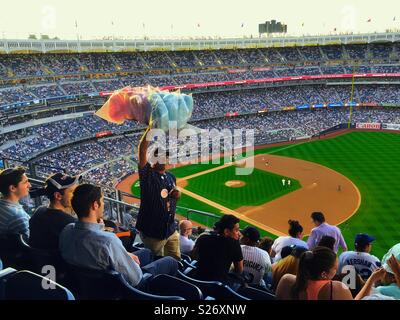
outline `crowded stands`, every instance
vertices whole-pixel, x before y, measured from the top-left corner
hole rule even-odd
[[[100,102],[88,99],[91,106],[79,114],[74,110],[49,110],[40,115],[32,112],[15,119],[6,117],[13,112],[1,107],[11,104],[75,95],[85,95],[113,91],[122,87],[148,84],[158,86],[309,75],[353,73],[399,73],[400,65],[390,59],[399,57],[398,48],[391,44],[356,45],[158,52],[0,55],[0,77],[5,80],[0,86],[1,129],[11,128],[0,134],[0,159],[8,159],[9,168],[0,171],[0,299],[29,298],[28,292],[11,295],[11,280],[19,274],[17,270],[26,269],[39,274],[42,266],[55,265],[57,289],[65,299],[115,299],[228,300],[353,300],[370,299],[389,300],[400,299],[400,244],[392,246],[382,258],[370,254],[375,238],[358,230],[353,243],[346,244],[339,228],[330,225],[322,212],[310,212],[314,227],[308,240],[303,239],[302,221],[289,220],[288,234],[275,239],[262,238],[256,227],[239,228],[240,219],[232,215],[222,215],[212,229],[199,230],[188,220],[176,221],[175,212],[168,219],[169,236],[176,235],[174,256],[154,248],[155,244],[136,228],[138,213],[135,207],[124,208],[123,221],[117,221],[115,208],[104,200],[115,197],[115,185],[125,176],[138,172],[143,187],[146,179],[157,179],[149,173],[149,166],[142,166],[138,149],[144,126],[132,121],[117,126],[92,115]],[[331,128],[349,122],[348,102],[369,105],[356,107],[352,112],[352,123],[400,123],[398,84],[356,83],[353,91],[348,83],[317,83],[278,85],[272,87],[208,90],[193,92],[194,109],[190,124],[202,129],[255,129],[255,143],[259,145],[314,137]],[[41,188],[33,188],[27,173],[19,164],[28,164],[35,168],[36,177],[45,181]],[[348,288],[340,282],[349,266],[356,270],[357,288]],[[39,198],[40,206],[33,202],[33,198]],[[341,103],[340,108],[327,106]]]
[[[310,216],[315,225],[307,242],[303,241],[303,229],[299,221],[289,220],[288,236],[279,237],[275,241],[267,237],[262,238],[256,227],[248,226],[240,231],[239,227],[240,219],[232,215],[223,215],[215,224],[212,230],[204,230],[199,234],[189,220],[183,220],[179,223],[180,245],[179,255],[159,254],[157,258],[152,247],[118,233],[122,226],[118,227],[112,220],[106,220],[107,215],[104,203],[104,191],[99,187],[84,182],[77,176],[71,176],[58,172],[48,176],[43,187],[35,191],[36,195],[42,195],[48,198],[48,204],[37,207],[33,215],[29,217],[20,201],[30,193],[31,185],[23,168],[17,167],[0,171],[1,192],[0,209],[2,216],[0,223],[0,255],[5,272],[0,272],[0,277],[7,277],[3,284],[2,299],[28,299],[43,290],[37,288],[30,292],[13,292],[7,279],[17,276],[15,268],[24,268],[34,272],[50,261],[57,271],[57,283],[67,287],[68,295],[56,299],[173,299],[179,297],[190,300],[214,299],[255,300],[391,300],[400,299],[400,244],[394,246],[381,258],[369,254],[376,238],[364,233],[356,233],[353,245],[348,248],[338,227],[330,225],[322,212],[313,212]],[[341,281],[351,267],[357,278],[355,287],[347,287]],[[167,276],[169,285],[156,288],[157,278]],[[87,287],[91,278],[100,281],[95,288]],[[111,280],[110,270],[123,278]],[[134,227],[127,233],[137,232]],[[344,250],[338,253],[339,245]],[[43,295],[49,299],[52,295]]]

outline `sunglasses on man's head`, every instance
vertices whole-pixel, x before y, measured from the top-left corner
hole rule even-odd
[[[0,175],[5,176],[3,175],[7,175],[13,172],[15,170],[11,169],[7,168],[9,169],[4,169],[4,170],[0,172]]]
[[[75,178],[70,184],[66,185],[62,185],[58,183],[58,182],[51,178],[48,178],[47,181],[51,183],[59,190],[67,189],[68,188],[74,185],[79,183],[81,179],[81,176],[75,176]],[[66,177],[65,175],[64,177]]]

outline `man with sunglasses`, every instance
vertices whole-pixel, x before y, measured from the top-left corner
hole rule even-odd
[[[78,220],[72,216],[73,211],[71,203],[72,196],[75,189],[79,183],[79,176],[71,176],[60,173],[56,173],[46,178],[45,187],[37,192],[38,195],[45,195],[50,201],[49,207],[43,206],[38,208],[30,219],[30,237],[29,242],[32,247],[47,250],[58,250],[59,246],[59,235],[66,225],[76,222]]]
[[[29,216],[25,211],[19,201],[24,197],[28,196],[31,185],[25,173],[25,169],[21,167],[11,168],[0,171],[0,192],[2,196],[0,199],[0,236],[4,235],[4,236],[16,234],[23,234],[27,239],[29,236]]]

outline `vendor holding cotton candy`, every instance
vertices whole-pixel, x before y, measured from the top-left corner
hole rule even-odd
[[[145,132],[139,144],[138,150],[140,190],[141,196],[140,208],[137,219],[136,228],[145,247],[151,250],[157,256],[171,256],[179,260],[181,256],[180,251],[179,235],[175,228],[175,215],[177,203],[181,195],[180,189],[176,186],[176,179],[174,175],[166,170],[166,162],[168,162],[169,154],[165,147],[161,145],[157,145],[155,149],[149,150],[150,142],[148,138],[148,134],[151,129],[150,125]]]
[[[182,94],[178,91],[174,92],[163,91],[147,85],[146,87],[126,87],[113,93],[106,103],[95,114],[113,123],[121,124],[128,120],[135,120],[148,126],[138,146],[139,174],[141,197],[140,207],[137,219],[136,227],[145,246],[158,256],[171,256],[179,260],[180,256],[179,234],[175,229],[175,214],[177,202],[182,194],[176,184],[176,177],[165,169],[169,156],[166,146],[159,143],[155,144],[155,148],[149,150],[151,140],[149,133],[151,129],[160,129],[165,132],[172,128],[179,130],[185,129],[193,111],[193,100],[191,95]]]
[[[151,86],[146,86],[142,87],[128,87],[115,91],[108,100],[96,113],[96,115],[112,123],[121,124],[128,120],[135,120],[141,123],[152,126],[152,128],[168,131],[171,122],[175,123],[178,130],[185,128],[188,121],[191,117],[193,109],[193,99],[191,95],[183,94],[178,91],[174,92],[164,91]]]

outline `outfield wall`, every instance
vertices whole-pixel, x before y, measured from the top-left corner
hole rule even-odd
[[[382,129],[387,130],[393,130],[400,131],[400,124],[393,124],[383,123],[382,125]]]

